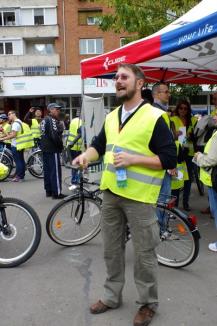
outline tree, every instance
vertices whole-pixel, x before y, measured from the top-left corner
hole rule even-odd
[[[135,39],[141,38],[149,35],[159,30],[175,19],[181,16],[195,5],[201,1],[197,0],[163,0],[165,1],[157,0],[109,0],[94,0],[102,3],[102,2],[112,9],[110,14],[102,15],[99,27],[104,31],[112,30],[116,33],[125,32],[132,34],[132,38]]]

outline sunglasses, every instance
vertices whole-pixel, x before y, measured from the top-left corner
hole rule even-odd
[[[124,80],[124,81],[128,79],[130,77],[126,74],[122,73],[123,74],[116,74],[113,78],[114,81],[117,81],[119,79]]]

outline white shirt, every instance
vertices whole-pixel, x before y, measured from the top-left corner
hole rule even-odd
[[[14,121],[12,125],[11,130],[12,131],[18,132],[21,131],[21,124],[22,124],[21,120],[18,119]],[[16,147],[16,138],[13,138],[11,142],[11,146]],[[19,123],[16,122],[18,121]]]
[[[121,123],[123,124],[126,119],[136,110],[141,103],[138,103],[140,104],[128,111],[126,111],[124,106],[123,104],[122,108]]]

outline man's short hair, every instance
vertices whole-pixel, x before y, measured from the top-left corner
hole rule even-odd
[[[153,97],[156,93],[158,93],[160,86],[163,85],[168,87],[168,84],[167,84],[163,82],[157,82],[159,83],[155,83],[152,88],[152,93]]]
[[[17,117],[18,113],[14,110],[9,110],[8,114],[9,112],[16,115]]]
[[[145,80],[145,75],[142,69],[138,66],[134,64],[131,64],[123,63],[119,65],[118,68],[118,69],[121,68],[125,68],[131,70],[133,72],[137,79],[141,79]]]

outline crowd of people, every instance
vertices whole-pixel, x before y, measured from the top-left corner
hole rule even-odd
[[[107,274],[104,286],[104,296],[90,307],[90,313],[95,314],[103,313],[110,309],[118,308],[122,303],[122,292],[125,281],[125,228],[129,224],[134,250],[134,277],[139,297],[138,302],[140,306],[134,318],[134,326],[144,326],[150,323],[158,307],[157,264],[155,249],[160,240],[158,223],[160,227],[160,234],[163,230],[162,214],[153,208],[158,200],[165,200],[172,195],[176,197],[176,206],[179,206],[181,189],[183,189],[182,202],[182,208],[189,213],[191,209],[191,186],[193,178],[193,171],[197,165],[200,169],[200,179],[208,188],[209,208],[217,226],[217,191],[213,186],[211,169],[217,164],[217,92],[213,96],[215,109],[210,116],[201,118],[199,122],[192,114],[190,102],[185,99],[180,99],[172,113],[169,107],[170,91],[168,85],[160,82],[153,86],[152,91],[144,88],[145,78],[142,70],[135,65],[121,64],[114,78],[117,98],[122,104],[107,115],[102,129],[85,152],[81,152],[81,135],[82,121],[78,117],[64,124],[61,118],[61,106],[56,103],[50,103],[47,107],[48,115],[42,119],[42,111],[38,108],[31,108],[22,122],[14,110],[0,116],[0,143],[11,148],[16,166],[16,176],[10,181],[17,182],[23,182],[25,175],[24,151],[36,144],[41,148],[43,155],[44,179],[44,188],[46,196],[55,199],[60,199],[66,197],[62,192],[62,174],[60,162],[60,155],[63,149],[63,134],[67,135],[66,145],[70,150],[73,163],[87,168],[89,162],[104,157],[104,167],[100,186],[103,191],[102,224],[103,247]],[[70,189],[74,189],[78,180],[77,175],[73,171]],[[217,240],[209,244],[209,249],[217,253]],[[116,181],[120,176],[119,169],[122,169],[122,186]],[[198,133],[199,123],[203,126],[202,131]],[[69,129],[67,133],[63,131]]]

